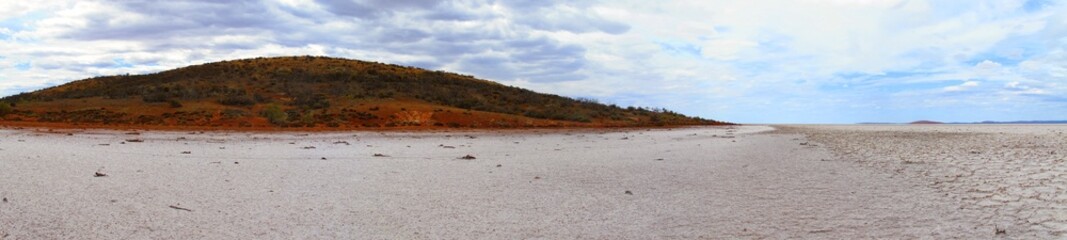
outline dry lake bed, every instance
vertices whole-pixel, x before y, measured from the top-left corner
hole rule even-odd
[[[887,238],[972,239],[1047,239],[1067,236],[1067,125],[870,125],[806,126],[754,126],[635,130],[548,130],[441,132],[252,133],[228,132],[139,132],[0,129],[0,239],[605,239],[719,239],[804,238],[827,239]]]

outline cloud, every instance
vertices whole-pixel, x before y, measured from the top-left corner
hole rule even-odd
[[[226,59],[288,55],[329,55],[453,71],[555,94],[599,98],[602,102],[670,108],[688,114],[740,122],[820,122],[905,121],[948,109],[965,109],[984,119],[937,119],[946,121],[993,120],[1006,114],[1067,119],[1066,104],[1051,97],[1067,94],[1067,3],[1035,0],[932,1],[914,0],[695,1],[425,0],[322,0],[152,1],[63,0],[28,3],[7,0],[0,5],[0,96],[100,75],[151,72]]]
[[[979,83],[975,81],[967,81],[959,85],[949,86],[942,89],[946,92],[957,92],[962,91],[976,87],[980,84]]]

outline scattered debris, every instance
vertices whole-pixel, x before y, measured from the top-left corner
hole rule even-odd
[[[234,164],[238,164],[240,163],[235,161]]]
[[[181,154],[191,154],[191,151],[182,151]]]
[[[658,161],[662,161],[665,159],[661,158],[658,158],[654,160]]]
[[[633,193],[629,190],[627,190],[623,193],[629,195],[633,195]]]
[[[468,160],[473,160],[477,158],[469,154],[464,156],[459,158],[459,159]]]
[[[303,149],[316,149],[316,147],[312,146],[305,146],[307,147],[303,147]]]
[[[629,140],[629,137],[624,137],[622,138],[620,139],[622,140]]]
[[[995,235],[999,235],[1006,234],[1006,229],[1000,229],[999,226],[995,225]]]
[[[372,157],[388,157],[390,156],[378,153],[376,153],[372,155],[374,156]]]
[[[503,166],[501,165],[503,164],[497,164],[496,167],[498,167],[498,168]]]
[[[322,157],[321,160],[327,160],[327,158],[326,157]]]
[[[192,212],[193,210],[186,208],[181,207],[173,205],[168,206],[173,209],[181,210],[185,211]]]
[[[541,179],[541,177],[539,176],[535,176],[534,179],[537,180]]]
[[[110,146],[110,144],[97,144],[100,146]]]
[[[96,173],[95,171],[94,177],[107,177],[108,175],[99,171],[97,171]]]
[[[142,133],[136,132],[128,132],[124,134],[128,135],[139,135]]]
[[[808,232],[810,233],[825,233],[830,232],[833,230],[831,229],[821,229],[817,230],[812,230]]]
[[[178,137],[177,139],[178,141],[187,140],[187,138],[183,137]]]
[[[127,139],[126,142],[136,143],[140,143],[145,141],[141,139],[140,139]]]
[[[216,161],[214,162],[209,162],[209,164],[221,164],[221,161]]]
[[[452,149],[456,148],[454,146],[450,146],[441,144],[440,146],[439,144],[439,147],[451,149]]]
[[[349,142],[345,141],[338,141],[333,143],[334,144],[339,144],[352,145]]]
[[[806,142],[801,142],[803,143],[799,143],[799,145],[807,145],[810,143]]]

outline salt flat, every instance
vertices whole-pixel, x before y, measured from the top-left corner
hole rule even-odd
[[[1067,144],[1067,125],[841,125],[837,126],[804,126],[782,127],[781,133],[800,133],[809,136],[812,141],[824,143],[835,153],[835,160],[854,163],[879,172],[891,173],[894,178],[902,178],[921,182],[920,187],[935,189],[938,193],[951,198],[961,211],[971,214],[982,225],[978,229],[1002,229],[1002,237],[1018,239],[1067,239]]]
[[[1036,153],[1064,146],[1063,126],[1041,128],[1001,126],[1004,130],[974,130],[978,128],[833,126],[745,126],[642,130],[553,130],[387,133],[366,132],[330,133],[143,132],[138,135],[109,131],[78,131],[0,130],[0,198],[0,239],[202,238],[206,239],[319,238],[362,239],[503,239],[526,238],[558,239],[743,238],[995,238],[1063,237],[1063,194],[1063,152],[1045,156]]]

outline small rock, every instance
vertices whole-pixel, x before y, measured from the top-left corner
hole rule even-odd
[[[94,177],[107,177],[108,175],[104,173],[97,171],[96,173],[95,171]]]
[[[126,142],[136,143],[140,143],[145,141],[141,139],[140,139],[127,139]]]
[[[8,201],[8,200],[6,197],[2,199],[2,202],[7,203]]]
[[[303,147],[303,149],[316,149],[316,147],[312,146],[305,146],[307,147]]]
[[[182,151],[181,154],[191,154],[191,151]]]
[[[322,157],[321,160],[327,160],[327,158],[326,157]]]
[[[541,177],[539,176],[535,176],[534,179],[537,180],[541,179]]]
[[[998,225],[997,227],[995,224],[995,235],[999,235],[1006,234],[1006,229],[1000,229]]]
[[[459,158],[459,159],[468,160],[473,160],[477,158],[471,155],[466,155],[464,156]]]
[[[658,158],[654,160],[658,161],[662,161],[665,159],[661,158]]]
[[[503,164],[497,164],[496,167],[498,167],[498,168],[503,166],[501,165]]]
[[[381,153],[376,153],[372,155],[374,156],[372,157],[388,157],[388,155],[380,154]]]
[[[633,193],[631,191],[627,190],[623,193],[629,195],[633,195]]]

